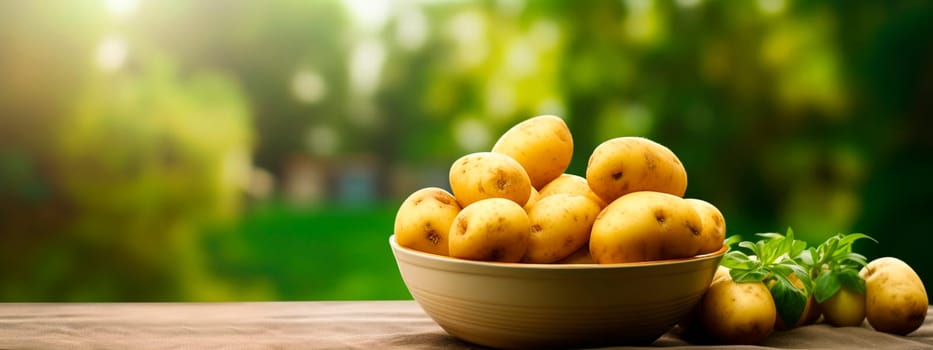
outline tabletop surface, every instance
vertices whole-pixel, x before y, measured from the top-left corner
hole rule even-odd
[[[344,302],[258,302],[236,303],[0,303],[0,349],[355,349],[468,349],[481,347],[459,341],[449,336],[423,312],[414,301],[348,301]],[[923,326],[905,338],[874,331],[866,323],[861,327],[834,328],[825,324],[818,324],[772,334],[761,347],[736,346],[731,348],[794,348],[851,349],[864,348],[933,349],[933,312],[929,312]],[[654,347],[694,348],[678,336],[678,327],[654,342]]]

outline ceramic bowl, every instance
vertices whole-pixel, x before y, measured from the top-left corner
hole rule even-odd
[[[399,246],[392,235],[389,242],[404,282],[412,296],[428,315],[450,335],[475,344],[500,348],[544,348],[650,344],[674,326],[700,299],[708,287],[726,248],[714,253],[683,259],[617,264],[536,264],[481,262],[452,258],[422,252]]]

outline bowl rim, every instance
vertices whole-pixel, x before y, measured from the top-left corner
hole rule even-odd
[[[474,266],[531,270],[579,270],[612,269],[662,266],[688,264],[723,257],[730,247],[724,244],[720,249],[714,252],[682,258],[634,262],[600,264],[594,263],[568,264],[555,264],[512,262],[499,262],[481,261],[456,258],[424,252],[402,246],[396,241],[394,233],[388,237],[391,248],[396,251],[423,259],[432,260],[441,263],[470,265]]]

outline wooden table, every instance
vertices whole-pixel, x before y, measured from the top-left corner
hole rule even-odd
[[[360,301],[353,302],[181,303],[0,303],[0,349],[368,349],[463,349],[479,347],[459,341],[449,336],[438,326],[412,301]],[[862,327],[834,328],[824,324],[819,324],[773,334],[763,346],[781,348],[838,348],[843,349],[870,348],[933,349],[933,310],[929,311],[923,327],[905,338],[873,331],[867,324]],[[655,342],[655,346],[694,347],[679,338],[676,328]]]

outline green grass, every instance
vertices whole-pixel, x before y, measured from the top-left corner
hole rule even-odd
[[[388,243],[392,230],[397,203],[362,206],[325,206],[300,210],[277,201],[257,205],[247,211],[236,225],[214,231],[206,242],[210,256],[211,269],[225,279],[248,286],[262,286],[263,293],[249,297],[253,299],[286,300],[383,300],[411,298],[402,281]]]

